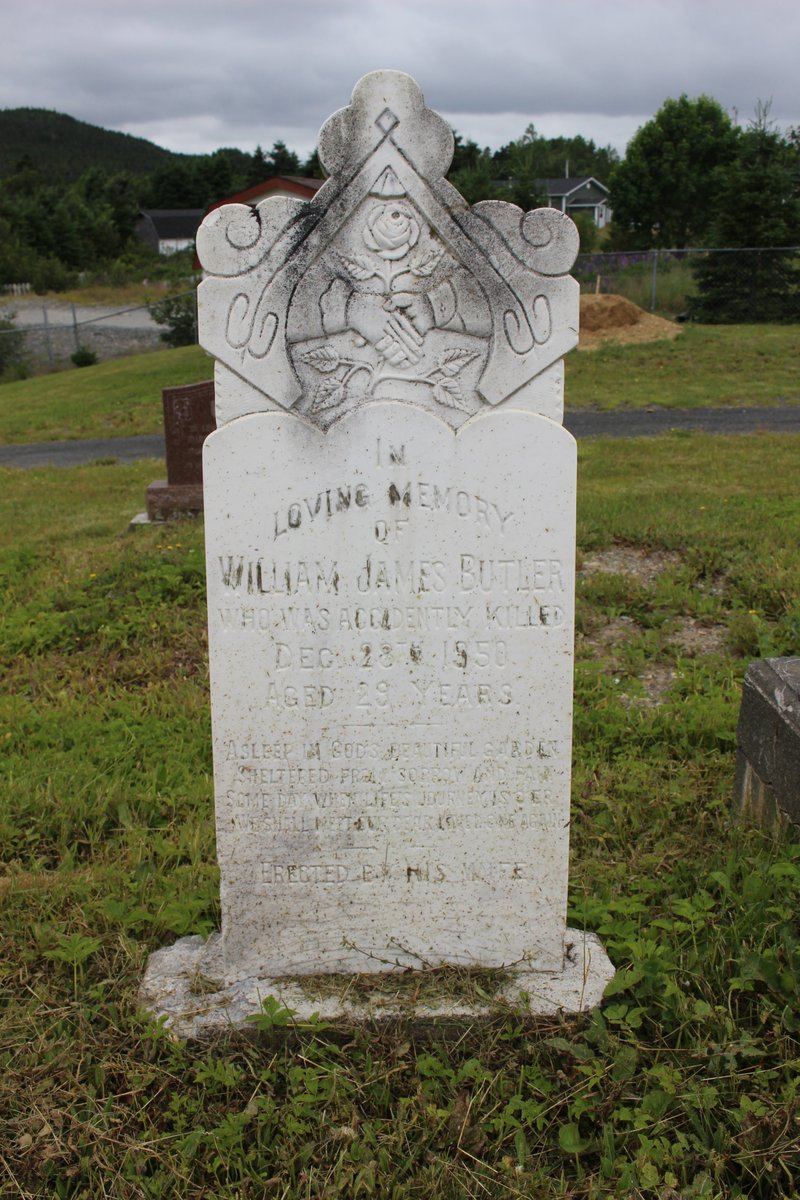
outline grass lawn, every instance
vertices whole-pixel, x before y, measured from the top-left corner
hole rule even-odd
[[[677,340],[576,352],[567,357],[566,400],[567,408],[613,408],[752,406],[800,403],[800,326],[688,326]],[[0,444],[155,433],[162,431],[161,388],[211,378],[213,362],[198,346],[140,355],[17,382],[0,385]]]
[[[271,1025],[206,1047],[175,1042],[136,1011],[136,992],[148,952],[182,935],[211,930],[219,920],[214,846],[201,523],[125,531],[155,464],[0,472],[0,676],[0,897],[0,1196],[95,1200],[357,1200],[551,1200],[790,1199],[800,1167],[800,843],[733,824],[729,814],[741,679],[750,656],[797,653],[800,639],[799,497],[792,487],[799,439],[764,435],[727,439],[696,436],[586,443],[580,446],[578,627],[570,923],[599,931],[619,972],[601,1008],[584,1019],[533,1024],[516,1014],[430,1040],[406,1026],[349,1030]],[[595,570],[609,550],[651,566],[649,573]]]
[[[111,360],[85,369],[73,369],[0,385],[0,444],[135,435],[163,431],[162,388],[198,382],[213,377],[213,362],[198,346],[157,351]]]
[[[687,324],[678,339],[616,347],[610,344],[596,350],[575,352],[566,358],[566,408],[615,409],[619,408],[760,406],[800,402],[800,325],[707,326]]]

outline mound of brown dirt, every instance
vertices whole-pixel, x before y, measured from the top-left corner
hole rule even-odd
[[[681,334],[681,326],[645,311],[623,296],[600,294],[582,294],[580,298],[580,349],[595,349],[607,342],[623,344],[673,338]]]
[[[609,548],[593,552],[582,561],[578,574],[579,579],[601,573],[623,574],[631,576],[644,585],[649,586],[665,571],[678,567],[681,563],[680,555],[674,552],[626,545],[615,545]]]

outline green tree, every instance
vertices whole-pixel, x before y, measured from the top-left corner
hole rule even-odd
[[[160,168],[151,175],[147,192],[142,207],[154,209],[166,209],[200,207],[202,203],[197,194],[203,190],[198,188],[197,173],[195,160],[172,162]]]
[[[266,180],[269,176],[270,170],[270,165],[266,157],[260,144],[258,144],[253,152],[247,178],[247,187],[251,187],[259,184]]]
[[[607,185],[613,170],[619,162],[619,156],[616,150],[610,146],[598,147],[592,139],[587,139],[580,135],[569,137],[559,137],[548,139],[541,138],[541,178],[567,176],[593,176]]]
[[[529,125],[522,137],[510,145],[508,158],[510,182],[508,193],[508,199],[526,210],[542,206],[547,204],[547,196],[541,185],[540,181],[545,178],[541,171],[541,140],[533,125]]]
[[[165,327],[159,339],[172,348],[195,344],[197,340],[196,307],[196,297],[195,292],[170,295],[150,306],[150,313],[156,323]]]
[[[301,170],[300,160],[296,153],[288,149],[283,141],[278,140],[273,145],[269,155],[270,169],[270,177],[292,175],[299,175]]]
[[[582,136],[546,138],[539,134],[533,125],[529,125],[522,137],[496,151],[494,157],[499,177],[506,177],[513,174],[513,161],[522,146],[526,147],[530,169],[535,177],[540,180],[570,176],[592,176],[607,184],[614,168],[619,161],[619,156],[612,146],[598,147],[595,142]]]
[[[453,157],[450,168],[450,178],[455,173],[476,168],[479,164],[482,158],[490,156],[488,149],[482,151],[479,145],[472,139],[465,140],[457,131],[453,130],[454,144]]]
[[[121,247],[129,245],[132,240],[134,224],[140,207],[139,194],[142,187],[142,181],[136,179],[126,172],[121,172],[110,178],[106,187],[105,200],[109,208],[112,220],[117,231]]]
[[[204,198],[200,206],[202,207],[236,191],[238,182],[230,157],[224,150],[219,150],[212,154],[203,158],[197,167],[198,182],[204,193]]]
[[[690,303],[690,314],[697,320],[713,323],[798,320],[800,316],[800,274],[797,251],[786,248],[800,246],[800,193],[797,180],[800,150],[791,137],[784,137],[769,120],[768,106],[759,105],[754,122],[740,137],[736,158],[716,172],[714,179],[716,197],[711,234],[715,245],[722,247],[748,247],[744,252],[712,252],[697,261],[693,269],[700,293]]]
[[[321,165],[317,149],[315,148],[301,166],[302,175],[309,178],[320,179],[325,179],[327,176]]]
[[[625,159],[612,172],[610,186],[615,235],[636,246],[683,247],[705,241],[709,236],[717,185],[715,179],[717,170],[731,162],[736,152],[738,133],[718,101],[705,95],[692,100],[684,94],[677,99],[667,99],[655,116],[637,131],[627,148]]]
[[[9,379],[25,377],[26,371],[25,348],[25,333],[16,328],[14,321],[16,312],[5,309],[0,316],[0,382]]]
[[[0,284],[7,284],[31,282],[31,278],[36,262],[36,254],[23,238],[17,225],[13,221],[11,213],[6,214],[0,209]]]
[[[496,199],[505,194],[497,182],[495,166],[489,148],[483,149],[472,139],[465,141],[459,133],[454,130],[454,150],[452,162],[447,175],[448,179],[470,204],[489,199]]]
[[[480,153],[471,165],[463,165],[459,170],[449,172],[448,179],[470,204],[486,200],[506,197],[506,193],[494,177],[494,165],[488,152]]]
[[[597,249],[599,238],[599,231],[592,217],[589,213],[584,212],[576,215],[572,218],[578,229],[580,241],[580,253],[590,253]]]

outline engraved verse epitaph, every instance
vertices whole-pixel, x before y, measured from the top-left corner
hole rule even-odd
[[[182,1012],[176,974],[199,969],[222,976],[219,1011],[242,1012],[278,978],[452,964],[515,970],[535,1012],[595,1004],[612,969],[596,937],[566,930],[571,745],[575,530],[575,442],[562,426],[563,356],[577,340],[578,287],[568,274],[579,244],[573,223],[551,208],[530,213],[494,200],[469,207],[444,177],[452,156],[452,133],[406,74],[384,71],[367,75],[320,133],[319,154],[330,176],[311,204],[281,197],[214,210],[197,233],[205,276],[199,299],[200,342],[216,356],[216,429],[203,448],[215,800],[222,917],[220,938],[155,955],[142,994],[173,996],[159,1011]]]

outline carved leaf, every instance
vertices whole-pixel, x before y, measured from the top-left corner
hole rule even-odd
[[[327,374],[336,370],[340,363],[339,354],[333,346],[326,344],[300,354],[300,359],[321,373]]]
[[[364,255],[355,255],[350,257],[339,254],[339,258],[342,264],[352,277],[358,281],[364,281],[378,274],[377,270]]]
[[[430,277],[440,262],[444,253],[443,249],[430,248],[416,256],[409,265],[409,271],[419,277]]]
[[[456,380],[448,378],[435,381],[433,392],[433,396],[436,402],[446,407],[468,413],[470,409]]]
[[[323,412],[340,406],[347,397],[347,389],[343,382],[337,379],[326,379],[320,386],[311,405],[311,413]]]
[[[456,375],[471,361],[478,356],[477,352],[464,349],[451,349],[444,352],[437,361],[435,368],[451,378]]]

